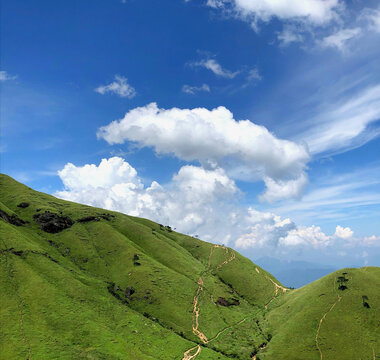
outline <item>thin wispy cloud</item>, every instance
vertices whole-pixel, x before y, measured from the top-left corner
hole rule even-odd
[[[324,38],[320,41],[320,45],[323,47],[330,47],[335,48],[342,52],[344,52],[346,49],[348,42],[354,39],[359,37],[362,33],[362,31],[360,28],[356,27],[357,28],[346,29],[342,29],[333,34],[328,36]]]
[[[302,42],[304,41],[304,37],[302,35],[298,30],[293,27],[287,26],[288,27],[284,27],[283,31],[278,33],[277,34],[277,38],[281,46],[285,47],[293,43],[297,43]]]
[[[134,88],[128,83],[128,79],[122,76],[116,75],[115,76],[114,81],[109,84],[100,86],[95,89],[96,92],[100,94],[112,93],[117,95],[120,97],[124,98],[128,98],[130,99],[136,96],[136,92]]]
[[[360,19],[364,19],[367,23],[367,26],[369,30],[377,33],[380,33],[380,7],[376,8],[377,9],[366,8],[361,12]]]
[[[14,80],[17,79],[17,75],[11,75],[7,73],[8,72],[3,70],[1,71],[0,72],[0,80],[1,82]]]
[[[327,109],[311,119],[306,120],[304,125],[307,129],[296,136],[299,141],[305,141],[308,145],[309,149],[312,154],[328,153],[334,153],[347,150],[363,144],[380,135],[379,130],[379,126],[375,124],[380,120],[380,85],[374,85],[350,94],[344,99],[339,99],[337,103],[330,104]],[[369,130],[371,123],[376,127]]]
[[[192,86],[184,84],[182,88],[182,92],[189,94],[194,95],[199,92],[210,92],[210,88],[209,85],[205,84],[203,84],[200,86]]]
[[[250,23],[255,27],[258,21],[267,22],[273,18],[277,18],[281,20],[309,23],[313,25],[323,25],[338,17],[339,12],[342,6],[342,2],[338,0],[285,0],[281,1],[275,0],[207,0],[207,5],[213,8],[224,10],[229,14]]]
[[[380,204],[380,179],[378,175],[380,172],[380,164],[373,164],[365,168],[338,175],[325,176],[316,178],[309,186],[309,192],[304,195],[301,202],[295,202],[284,204],[270,210],[281,215],[285,214],[300,221],[311,218],[315,221],[322,219],[335,222],[343,220],[349,220],[360,216],[369,217],[376,217],[376,212],[372,212],[372,207]]]
[[[202,67],[212,72],[217,76],[225,78],[232,79],[236,77],[240,72],[241,71],[236,71],[234,72],[222,67],[215,59],[202,59],[202,60],[194,62],[188,64],[192,67]]]
[[[255,67],[249,70],[246,78],[248,82],[254,81],[257,80],[262,80],[262,77],[257,67]]]

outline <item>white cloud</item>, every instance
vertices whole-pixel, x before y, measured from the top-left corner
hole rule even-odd
[[[58,174],[66,188],[75,191],[81,191],[90,188],[103,188],[110,187],[122,183],[126,183],[133,184],[138,187],[142,186],[138,177],[136,170],[132,167],[120,157],[113,157],[108,160],[103,158],[98,167],[94,164],[87,164],[82,167],[78,167],[70,163],[66,164],[64,168],[58,172]]]
[[[247,80],[248,81],[258,80],[262,80],[262,77],[257,68],[256,66],[248,71]]]
[[[281,46],[286,46],[292,43],[298,42],[302,42],[304,39],[302,35],[293,28],[288,26],[283,29],[283,31],[277,34],[277,38],[279,41]]]
[[[176,227],[178,231],[193,235],[197,234],[204,240],[216,243],[228,243],[242,249],[265,249],[270,252],[277,248],[281,251],[304,248],[325,248],[333,245],[340,239],[345,240],[343,246],[365,245],[370,246],[380,246],[380,237],[375,235],[364,238],[353,238],[353,233],[351,229],[338,226],[334,235],[326,235],[319,226],[312,225],[308,227],[298,226],[287,217],[283,218],[271,212],[264,212],[240,206],[236,200],[241,194],[234,181],[220,168],[209,170],[195,166],[184,166],[174,175],[168,184],[162,185],[154,181],[148,186],[144,186],[136,170],[122,158],[114,157],[109,159],[103,159],[99,165],[89,164],[80,167],[69,163],[58,173],[64,185],[64,190],[56,192],[54,195],[64,199],[111,210],[119,211],[130,215],[148,218],[163,224]]]
[[[202,67],[207,69],[211,71],[216,75],[222,77],[232,79],[237,75],[239,74],[239,71],[237,71],[233,72],[229,70],[224,68],[214,59],[204,59],[197,62],[193,62],[189,64],[190,66],[197,67]]]
[[[267,177],[264,178],[266,189],[264,193],[260,197],[261,201],[273,202],[278,200],[285,199],[294,198],[299,199],[302,195],[308,183],[308,179],[306,174],[302,172],[296,179],[289,180],[285,181],[281,180],[275,180],[271,178]]]
[[[326,235],[318,226],[313,225],[309,227],[302,226],[296,229],[290,230],[287,235],[281,238],[278,245],[285,246],[296,246],[303,245],[315,247],[324,247],[330,244],[331,236]]]
[[[109,93],[113,93],[121,97],[130,99],[134,97],[136,93],[135,89],[129,84],[127,78],[123,77],[124,76],[115,75],[115,80],[111,83],[107,85],[100,86],[95,89],[95,91],[101,94]]]
[[[242,88],[245,88],[251,85],[251,84],[255,84],[263,79],[262,75],[260,73],[258,68],[256,67],[254,67],[246,71],[246,80],[244,84],[243,83]]]
[[[325,24],[337,17],[337,12],[342,5],[339,0],[255,0],[208,0],[207,5],[211,7],[224,9],[232,13],[243,20],[255,23],[257,20],[268,21],[275,17],[282,20],[289,20],[307,22],[316,25],[320,25]]]
[[[103,159],[99,165],[90,164],[80,167],[69,163],[58,173],[65,187],[64,191],[59,191],[55,195],[61,198],[98,207],[119,211],[130,215],[145,217],[161,223],[176,226],[180,232],[195,234],[201,234],[204,239],[227,243],[231,233],[234,221],[230,204],[239,193],[234,181],[229,178],[222,169],[208,170],[193,166],[184,166],[172,178],[171,182],[164,187],[154,181],[149,186],[145,187],[135,169],[121,158],[114,157],[109,159]]]
[[[361,18],[367,20],[368,24],[368,28],[372,31],[377,32],[375,33],[380,33],[380,7],[376,9],[373,9],[367,8],[362,11]]]
[[[352,230],[348,227],[344,228],[338,225],[336,228],[335,235],[336,237],[347,240],[352,238],[354,234]]]
[[[194,95],[195,93],[203,91],[208,92],[210,92],[210,88],[209,85],[205,84],[200,85],[202,86],[196,87],[198,86],[183,85],[182,90],[185,93]]]
[[[358,37],[362,32],[360,28],[354,28],[350,29],[342,29],[337,32],[322,39],[320,43],[322,47],[332,47],[337,49],[341,51],[345,51],[346,49],[347,42],[353,39]]]
[[[248,208],[246,216],[241,219],[241,225],[244,224],[241,235],[236,239],[235,246],[245,249],[252,247],[254,248],[273,247],[277,247],[281,238],[286,236],[291,229],[295,229],[296,225],[288,218],[282,219],[278,216],[269,212],[261,212],[252,208]]]
[[[273,207],[271,211],[283,216],[289,216],[296,221],[300,223],[313,219],[317,222],[326,220],[339,222],[362,218],[377,220],[379,213],[374,211],[374,207],[380,204],[380,180],[379,176],[380,170],[379,164],[371,164],[369,167],[347,173],[344,173],[334,176],[321,175],[313,180],[308,186],[309,192],[303,196],[302,201],[288,202],[277,207]]]
[[[159,109],[154,102],[144,107],[135,108],[127,113],[124,118],[119,121],[113,121],[109,125],[101,127],[98,132],[98,138],[103,138],[110,144],[120,144],[128,140],[136,143],[140,146],[153,148],[157,154],[172,154],[180,159],[188,161],[198,160],[203,166],[212,168],[219,167],[226,169],[235,179],[244,176],[252,180],[263,178],[268,186],[262,199],[271,201],[294,196],[299,196],[306,180],[304,170],[309,159],[309,155],[305,147],[290,141],[279,139],[269,132],[265,127],[257,125],[247,120],[236,121],[230,111],[224,107],[219,107],[210,111],[204,108],[186,109],[173,108],[169,109]]]
[[[380,236],[372,235],[373,236],[364,237],[363,240],[363,245],[370,246],[380,246]]]
[[[18,77],[16,75],[14,76],[9,75],[7,72],[7,71],[2,70],[1,72],[0,70],[0,81],[5,81],[14,80]]]
[[[274,214],[258,211],[252,208],[245,209],[237,206],[236,198],[240,196],[240,192],[233,180],[229,178],[222,169],[207,170],[203,168],[194,166],[184,166],[174,175],[169,183],[163,186],[154,181],[148,186],[144,186],[135,169],[123,159],[118,157],[103,159],[98,166],[94,164],[89,164],[79,167],[69,163],[58,173],[65,187],[63,191],[56,192],[56,196],[68,200],[117,211],[136,216],[145,217],[161,223],[176,227],[178,231],[191,234],[198,234],[202,239],[219,243],[226,243],[237,240],[235,245],[245,248],[255,246],[261,247],[278,246],[279,239],[287,234],[289,230],[294,229],[295,225],[288,219],[282,219]]]
[[[330,152],[330,153],[339,152],[366,142],[380,135],[379,130],[374,129],[368,133],[368,126],[380,119],[380,85],[374,85],[354,94],[351,92],[349,97],[342,99],[332,104],[317,116],[305,121],[304,123],[306,130],[297,134],[298,141],[305,141],[308,145],[310,152],[314,154]]]

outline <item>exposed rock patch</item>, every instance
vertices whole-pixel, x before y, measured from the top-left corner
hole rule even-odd
[[[131,296],[135,293],[135,289],[132,287],[128,286],[124,291],[118,286],[115,283],[111,282],[107,282],[108,284],[107,289],[109,293],[120,301],[125,304],[128,304],[131,299]]]
[[[126,299],[130,299],[131,296],[135,293],[135,289],[133,287],[127,286],[129,287],[126,287],[124,294]]]
[[[0,211],[0,217],[6,222],[16,226],[21,226],[25,224],[26,222],[18,217],[16,214],[9,215],[5,212],[1,210]]]
[[[17,207],[22,208],[27,208],[30,204],[27,202],[21,202],[21,203],[17,205]]]
[[[50,233],[56,233],[60,232],[65,229],[69,228],[75,223],[70,217],[66,216],[60,215],[47,211],[42,214],[36,214],[33,216],[35,220],[40,226],[43,231]]]
[[[133,258],[133,262],[134,266],[140,266],[141,264],[139,261],[140,258],[139,258],[138,254],[134,254]]]
[[[217,301],[215,303],[219,305],[228,307],[231,306],[236,306],[240,305],[240,304],[239,300],[234,298],[230,300],[228,300],[222,297],[219,297]]]

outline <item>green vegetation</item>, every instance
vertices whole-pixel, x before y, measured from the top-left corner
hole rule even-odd
[[[0,282],[1,296],[0,319],[0,359],[224,359],[321,359],[371,359],[380,354],[380,268],[347,269],[331,274],[298,290],[287,290],[271,275],[231,249],[211,244],[173,231],[170,227],[147,220],[64,201],[28,188],[5,175],[0,175]]]

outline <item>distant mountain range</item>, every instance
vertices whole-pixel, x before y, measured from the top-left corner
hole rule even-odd
[[[322,275],[332,270],[303,262],[281,263],[262,258],[257,265],[230,248],[205,242],[173,231],[170,227],[147,220],[61,200],[33,190],[4,175],[0,175],[0,286],[1,296],[0,319],[0,359],[150,359],[209,360],[226,359],[277,360],[320,360],[375,359],[380,357],[380,268],[372,267],[338,270],[297,290],[289,289],[283,285],[298,287],[314,279],[320,270]],[[275,277],[262,267],[273,270]]]

